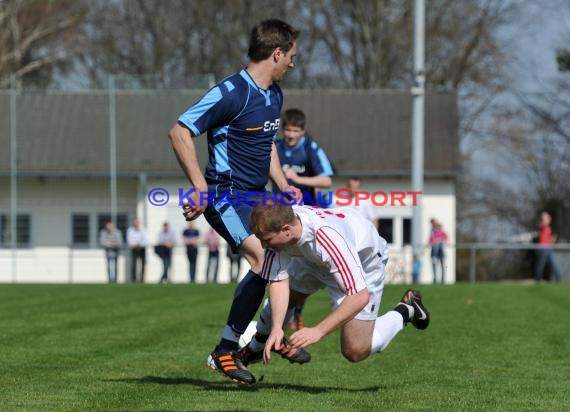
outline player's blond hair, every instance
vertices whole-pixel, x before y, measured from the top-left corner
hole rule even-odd
[[[260,234],[270,232],[278,232],[287,224],[293,224],[296,218],[295,214],[291,206],[286,206],[279,202],[275,203],[272,199],[268,199],[264,204],[259,204],[254,207],[251,214],[251,229],[256,234]]]

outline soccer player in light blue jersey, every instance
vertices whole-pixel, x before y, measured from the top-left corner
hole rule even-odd
[[[304,204],[326,207],[324,196],[317,197],[317,193],[322,189],[330,188],[332,184],[333,168],[331,162],[323,149],[312,139],[306,134],[306,117],[302,110],[292,108],[285,111],[281,119],[283,138],[276,141],[277,152],[285,174],[290,184],[299,188],[304,194]]]
[[[248,201],[255,202],[251,192],[262,194],[270,177],[280,191],[291,193],[295,201],[300,201],[302,195],[298,189],[289,185],[283,173],[274,142],[276,133],[279,128],[283,96],[277,83],[282,80],[286,72],[294,67],[294,58],[296,54],[298,31],[280,19],[264,20],[252,29],[248,53],[250,61],[245,69],[224,79],[208,91],[203,97],[184,112],[170,131],[169,138],[182,169],[195,190],[189,196],[188,201],[183,207],[183,213],[187,221],[193,220],[203,213],[207,221],[228,243],[232,250],[237,251],[249,262],[251,269],[237,287],[227,321],[220,342],[208,358],[208,365],[238,383],[252,384],[256,379],[243,365],[237,351],[239,339],[254,316],[262,301],[268,280],[262,276],[264,265],[264,251],[259,240],[251,232],[249,220],[252,206],[235,200],[240,198],[240,193],[249,193]],[[207,132],[209,160],[204,175],[198,162],[193,138]],[[204,201],[204,192],[209,193],[208,202]]]

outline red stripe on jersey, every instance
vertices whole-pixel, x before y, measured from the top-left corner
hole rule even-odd
[[[338,248],[332,240],[323,232],[319,231],[317,234],[318,237],[320,233],[320,240],[328,254],[330,255],[333,262],[337,267],[341,276],[343,282],[348,294],[356,293],[356,289],[354,283],[354,278],[347,263],[342,254]]]
[[[341,252],[332,240],[322,231],[318,229],[316,238],[319,243],[321,243],[324,249],[329,255],[338,269],[342,279],[348,295],[356,293],[355,281],[349,266],[346,261]]]
[[[268,280],[271,270],[272,265],[276,254],[275,252],[271,250],[267,250],[265,254],[264,264],[263,265],[261,273],[261,277],[264,279]]]

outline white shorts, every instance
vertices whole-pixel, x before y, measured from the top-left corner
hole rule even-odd
[[[326,269],[315,265],[305,259],[293,257],[288,269],[289,277],[289,288],[303,294],[310,295],[315,293],[322,288],[327,287],[335,308],[341,303],[346,296],[343,291],[339,288],[334,278]],[[384,284],[384,273],[388,258],[387,256],[382,258],[378,256],[374,261],[369,264],[365,275],[365,279],[369,294],[369,302],[355,317],[355,319],[362,320],[374,320],[378,317],[378,313],[381,302]]]

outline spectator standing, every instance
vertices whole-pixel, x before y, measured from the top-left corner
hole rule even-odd
[[[414,284],[418,284],[422,269],[422,261],[419,255],[414,253],[413,258],[412,279],[412,283]]]
[[[108,282],[111,283],[117,283],[117,262],[120,248],[123,243],[122,233],[114,227],[114,223],[110,221],[106,222],[105,227],[100,231],[99,240],[100,245],[104,248],[107,266]]]
[[[127,240],[128,246],[131,252],[131,281],[144,283],[146,260],[146,247],[148,244],[148,238],[145,229],[141,227],[140,222],[138,218],[134,218],[131,227],[128,228],[127,233]]]
[[[219,260],[219,245],[220,237],[218,233],[212,228],[210,228],[205,237],[204,242],[207,245],[209,253],[208,258],[208,263],[206,273],[206,278],[208,282],[212,282],[217,283]]]
[[[441,275],[441,284],[445,284],[445,252],[444,247],[448,240],[448,235],[442,228],[442,224],[432,218],[430,221],[432,228],[430,235],[429,242],[431,249],[431,255],[433,275],[433,284],[437,283],[437,265],[439,262]]]
[[[194,223],[192,221],[188,223],[188,227],[183,231],[183,240],[186,247],[186,253],[188,261],[189,267],[189,277],[190,283],[195,283],[196,267],[197,258],[200,233],[199,230],[194,227]]]
[[[369,199],[358,199],[358,205],[356,205],[356,199],[351,206],[356,206],[361,214],[363,214],[367,219],[371,221],[376,229],[378,229],[379,225],[378,217],[377,217],[374,205],[372,203]],[[348,178],[347,184],[348,188],[352,193],[352,197],[354,198],[356,192],[362,191],[361,186],[361,182],[360,178],[356,176],[353,176]]]
[[[164,222],[162,230],[159,234],[158,239],[158,245],[157,252],[162,260],[163,266],[163,272],[161,277],[158,283],[168,283],[169,279],[168,276],[172,261],[172,250],[175,245],[176,241],[176,234],[172,231],[168,222]]]
[[[538,228],[538,243],[540,247],[536,252],[536,259],[534,275],[537,282],[543,281],[547,261],[548,262],[552,275],[552,279],[559,283],[560,279],[560,274],[552,248],[555,241],[555,237],[552,230],[551,225],[552,220],[551,216],[548,212],[543,211],[540,216],[540,220]]]

